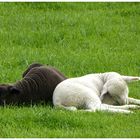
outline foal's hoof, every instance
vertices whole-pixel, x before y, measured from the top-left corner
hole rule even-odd
[[[129,114],[133,114],[135,112],[131,111],[128,111],[128,110],[122,113]]]
[[[140,106],[138,105],[131,105],[129,109],[140,109]]]
[[[69,110],[74,111],[78,110],[76,109],[78,108],[71,106],[73,107],[69,107]]]

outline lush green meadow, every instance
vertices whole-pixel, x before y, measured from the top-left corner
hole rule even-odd
[[[31,62],[38,62],[51,65],[57,68],[69,77],[79,76],[90,73],[111,71],[115,71],[125,75],[140,75],[140,3],[0,3],[0,83],[11,83],[21,79],[21,74]],[[140,110],[135,111],[135,113],[129,115],[117,114],[98,112],[94,113],[86,112],[72,112],[39,105],[40,106],[26,107],[0,107],[0,137],[140,137]],[[140,98],[140,82],[129,84],[131,97]]]

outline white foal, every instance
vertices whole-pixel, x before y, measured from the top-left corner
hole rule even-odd
[[[84,109],[84,111],[93,111],[93,112],[97,110],[102,111],[116,112],[125,113],[129,113],[132,112],[127,109],[132,109],[139,108],[139,106],[135,105],[126,105],[129,103],[135,104],[139,104],[140,106],[140,100],[135,99],[131,98],[128,97],[128,93],[129,91],[126,82],[132,82],[130,81],[140,80],[140,78],[139,77],[127,76],[122,76],[119,74],[115,72],[105,72],[107,73],[95,74],[89,74],[81,77],[73,78],[68,79],[58,84],[54,91],[53,96],[53,102],[54,106],[57,106],[62,107],[66,109],[73,110],[77,110],[77,108]],[[118,104],[121,106],[116,106],[113,104]]]

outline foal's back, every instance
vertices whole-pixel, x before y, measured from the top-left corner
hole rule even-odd
[[[39,98],[43,100],[44,99],[46,101],[52,101],[52,98],[53,92],[56,86],[61,82],[66,79],[66,77],[56,69],[50,66],[39,66],[41,67],[37,67],[33,68],[27,73],[23,79],[23,82],[25,78],[27,80],[29,79],[28,83],[30,83],[30,79],[33,79],[31,80],[32,84],[30,84],[30,88],[29,92],[31,92],[28,94],[33,94],[32,98],[36,100],[39,100]],[[37,85],[37,90],[35,90],[34,85]],[[35,82],[32,82],[33,81]],[[33,92],[35,93],[32,93]]]

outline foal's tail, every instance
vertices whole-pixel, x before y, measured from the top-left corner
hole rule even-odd
[[[128,83],[135,81],[139,81],[140,79],[140,77],[132,76],[122,76],[123,80],[127,82]]]

